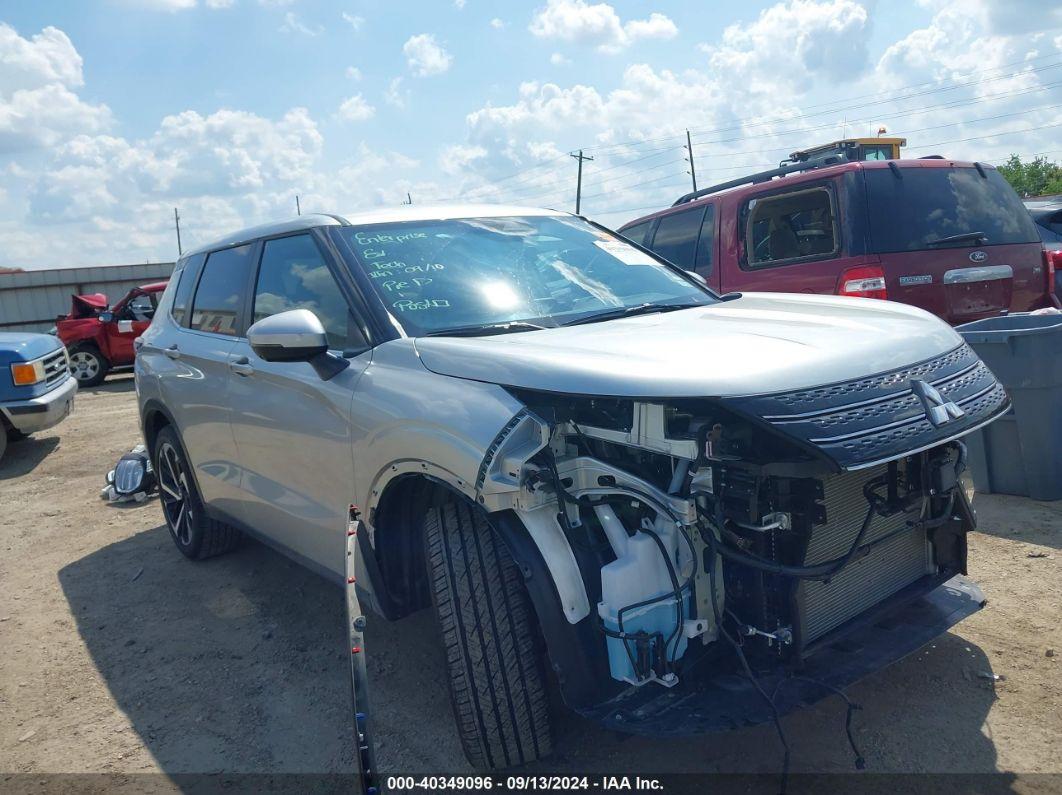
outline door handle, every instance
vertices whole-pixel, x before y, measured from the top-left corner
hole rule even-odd
[[[253,366],[249,363],[249,359],[245,355],[229,362],[229,367],[232,372],[242,376],[249,376],[253,374],[254,370]]]
[[[181,354],[177,345],[174,344],[164,349],[165,355],[170,358],[175,360],[180,358]]]

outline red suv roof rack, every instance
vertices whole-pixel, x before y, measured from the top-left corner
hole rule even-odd
[[[672,206],[677,206],[720,191],[746,184],[753,184],[768,181],[777,176],[782,176],[792,173],[807,171],[827,166],[837,165],[849,162],[848,158],[842,154],[831,154],[818,158],[809,160],[756,173],[701,189],[686,194],[677,199]]]

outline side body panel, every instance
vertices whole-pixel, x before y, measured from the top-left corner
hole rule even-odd
[[[290,550],[339,574],[343,572],[344,531],[354,478],[350,410],[352,397],[359,390],[359,381],[371,358],[371,351],[350,360],[350,366],[330,380],[324,382],[306,362],[268,362],[256,356],[245,339],[239,339],[230,351],[230,361],[243,363],[243,373],[230,376],[227,401],[231,408],[232,429],[238,452],[241,499],[234,516]]]

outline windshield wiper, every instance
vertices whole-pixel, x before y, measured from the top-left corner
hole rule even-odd
[[[658,304],[654,303],[645,303],[636,305],[607,310],[560,324],[564,326],[571,326],[599,322],[638,315],[673,311],[707,305],[700,303]]]
[[[548,327],[524,321],[511,321],[509,322],[468,326],[445,329],[428,332],[419,336],[429,337],[434,336],[482,336],[538,330],[542,330]]]
[[[983,245],[988,243],[988,237],[984,232],[976,231],[972,231],[943,237],[928,241],[927,245],[932,246],[943,244],[968,240],[973,241],[975,245]]]

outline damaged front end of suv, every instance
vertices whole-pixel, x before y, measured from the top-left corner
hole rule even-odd
[[[1006,393],[968,347],[961,345],[943,356],[871,377],[797,391],[713,399],[619,399],[510,389],[525,407],[500,432],[477,474],[477,499],[509,542],[536,607],[551,662],[569,706],[618,730],[659,735],[696,733],[757,723],[824,696],[913,651],[984,604],[979,588],[966,579],[966,534],[976,526],[964,472],[966,449],[957,436],[998,416],[1007,407]]]

